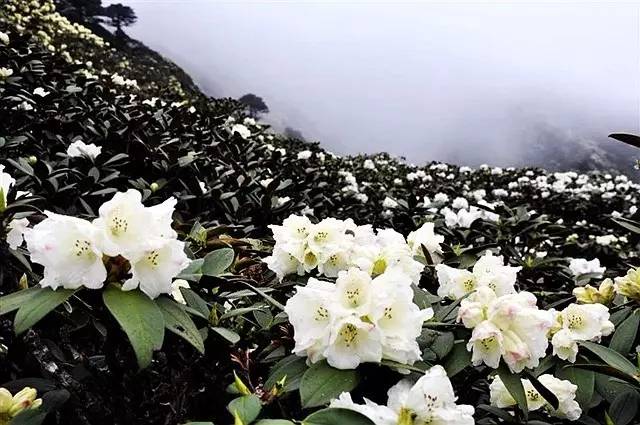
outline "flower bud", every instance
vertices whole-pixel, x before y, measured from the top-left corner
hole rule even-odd
[[[41,399],[36,399],[37,395],[37,391],[33,388],[29,387],[26,387],[13,396],[12,403],[8,413],[11,417],[15,417],[18,414],[24,410],[37,407],[41,405],[42,401]]]
[[[598,303],[606,305],[613,301],[615,294],[615,288],[611,279],[605,279],[597,289],[589,285],[582,287],[574,288],[573,293],[579,303],[586,304]]]
[[[249,395],[252,393],[251,392],[241,379],[238,376],[234,370],[234,385],[236,389],[240,394],[245,395]]]
[[[37,157],[32,155],[33,156],[29,156],[27,159],[28,164],[32,165],[36,164],[38,160]]]
[[[632,300],[640,301],[640,270],[636,269],[630,269],[625,276],[616,278],[615,282],[615,286],[618,293]]]
[[[158,183],[154,182],[150,184],[150,189],[152,192],[156,192],[159,188],[159,187]]]
[[[0,415],[8,413],[9,410],[12,404],[12,395],[8,390],[4,388],[0,388]]]

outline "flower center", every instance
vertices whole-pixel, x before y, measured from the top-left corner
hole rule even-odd
[[[358,336],[358,328],[354,325],[349,323],[342,327],[340,334],[341,339],[342,338],[343,342],[346,347],[351,347],[355,343]]]
[[[466,279],[462,282],[462,285],[465,291],[469,292],[475,289],[475,279],[471,277]]]
[[[580,328],[583,326],[584,322],[583,318],[580,316],[576,314],[570,314],[567,319],[568,319],[568,325],[569,329],[575,330]]]
[[[159,257],[160,255],[158,251],[152,251],[147,254],[146,259],[148,264],[152,267],[157,267],[159,264]]]
[[[91,250],[91,244],[89,241],[80,239],[76,239],[74,243],[73,249],[76,256],[78,257],[85,256],[89,257],[93,254]]]
[[[494,344],[495,344],[496,340],[495,336],[490,336],[492,337],[485,338],[479,341],[484,350],[490,350]]]
[[[324,231],[320,231],[315,234],[314,239],[316,242],[320,242],[325,240],[328,236],[328,232]]]
[[[111,224],[110,229],[113,236],[119,236],[127,232],[128,228],[128,221],[124,218],[117,216],[119,215],[114,215],[111,219]]]
[[[314,319],[316,321],[326,321],[329,317],[328,311],[325,307],[321,306],[320,306],[316,309],[316,313]]]

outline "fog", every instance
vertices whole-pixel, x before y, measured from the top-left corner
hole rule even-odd
[[[208,95],[238,97],[250,91],[264,98],[272,112],[264,118],[278,129],[288,125],[301,131],[305,137],[339,154],[387,151],[417,163],[435,159],[470,164],[518,165],[526,162],[520,151],[538,139],[539,128],[551,129],[562,138],[592,139],[607,144],[606,135],[614,131],[640,132],[640,8],[635,3],[576,2],[560,3],[484,2],[422,2],[308,1],[120,0],[134,8],[139,21],[124,31],[181,65]]]

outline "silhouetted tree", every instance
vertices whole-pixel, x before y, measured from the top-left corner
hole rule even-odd
[[[91,22],[96,20],[95,17],[103,14],[104,10],[101,4],[101,0],[55,0],[56,7],[59,12],[74,22]]]
[[[269,109],[264,100],[260,97],[254,94],[250,93],[239,98],[239,101],[246,106],[250,116],[255,118],[258,114],[263,113],[268,113]]]
[[[110,5],[108,7],[104,8],[103,15],[110,19],[110,24],[116,27],[116,33],[122,32],[121,27],[131,25],[137,21],[137,17],[131,7],[119,3]]]

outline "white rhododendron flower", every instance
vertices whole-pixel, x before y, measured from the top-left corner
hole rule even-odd
[[[297,155],[297,159],[304,160],[309,159],[312,155],[314,153],[308,150],[303,150],[305,151],[300,151]]]
[[[127,79],[120,75],[116,73],[114,73],[111,77],[111,81],[115,84],[120,86],[124,86],[129,88],[133,88],[137,89],[138,88],[138,84],[136,80],[128,79]]]
[[[425,255],[423,250],[423,246],[426,249],[434,263],[440,262],[441,258],[442,250],[440,245],[444,242],[444,236],[435,233],[435,228],[434,223],[429,222],[425,223],[418,229],[409,233],[407,237],[407,242],[412,253],[412,255],[426,261]]]
[[[439,282],[438,295],[442,297],[448,297],[452,299],[459,299],[470,292],[482,287],[487,287],[494,291],[497,296],[514,293],[517,274],[522,268],[505,265],[501,256],[495,256],[488,250],[476,263],[471,272],[467,270],[453,268],[449,266],[441,264],[436,266],[436,270]]]
[[[382,203],[382,205],[384,208],[393,209],[397,208],[399,204],[398,203],[398,202],[393,199],[389,197],[385,197],[385,198]]]
[[[230,132],[232,133],[230,134],[237,133],[242,137],[242,138],[247,139],[251,136],[251,131],[245,126],[241,124],[234,124],[231,128]]]
[[[363,167],[366,169],[375,170],[376,168],[375,164],[372,160],[368,159],[366,159],[363,164]]]
[[[450,228],[454,228],[458,227],[463,228],[468,228],[472,225],[474,221],[481,218],[483,215],[482,211],[475,207],[471,207],[468,209],[461,209],[456,212],[446,207],[440,210],[444,217],[446,226]]]
[[[537,377],[541,384],[557,397],[559,403],[558,409],[554,409],[535,388],[528,379],[522,379],[523,386],[527,397],[527,402],[528,410],[533,411],[543,408],[551,415],[557,417],[574,421],[581,417],[582,411],[579,405],[575,399],[576,396],[577,386],[567,380],[561,380],[549,374],[545,374]],[[511,395],[502,381],[499,376],[496,376],[490,385],[490,397],[491,405],[501,408],[511,407],[517,405],[516,401]]]
[[[602,336],[610,335],[614,330],[614,325],[609,319],[609,310],[604,304],[571,304],[560,312],[556,313],[556,327],[551,330],[553,334],[551,341],[553,348],[553,354],[560,358],[571,362],[575,362],[578,351],[578,341],[591,341],[600,342]]]
[[[467,349],[472,352],[472,361],[474,365],[485,364],[496,369],[501,357],[513,372],[519,372],[525,368],[532,368],[537,366],[544,355],[548,346],[547,333],[553,323],[553,313],[537,309],[535,296],[528,292],[513,293],[496,297],[494,292],[488,287],[480,287],[478,291],[466,299],[462,300],[458,314],[458,319],[467,327],[473,329],[471,338],[467,345]]]
[[[77,218],[46,212],[47,218],[33,227],[31,231],[25,234],[25,238],[32,262],[44,265],[44,277],[40,282],[41,286],[56,289],[61,286],[68,289],[74,289],[84,286],[94,289],[102,287],[107,276],[106,270],[102,258],[103,254],[97,243],[98,235],[97,229],[88,221]]]
[[[469,205],[467,199],[460,197],[456,197],[453,201],[451,205],[454,210],[467,209],[468,209]]]
[[[181,271],[188,266],[190,262],[184,251],[184,242],[173,239],[165,239],[159,243],[157,247],[145,252],[138,259],[131,262],[131,269],[132,277],[123,283],[122,290],[126,291],[139,287],[141,291],[148,295],[152,299],[158,297],[160,294],[172,292],[172,279]]]
[[[24,218],[19,219],[13,219],[8,225],[8,230],[6,240],[8,244],[11,249],[15,250],[22,244],[24,235],[27,232],[29,223],[28,219]]]
[[[33,90],[33,94],[42,97],[46,97],[50,92],[41,87],[37,87],[37,88]]]
[[[606,267],[601,267],[599,259],[595,258],[589,261],[583,258],[574,258],[570,260],[569,268],[575,277],[586,274],[593,274],[597,277],[601,277],[604,272],[606,271]]]
[[[339,369],[354,369],[361,363],[370,362],[379,363],[382,359],[382,346],[380,332],[374,325],[354,316],[349,315],[337,321],[333,326],[327,347],[322,355],[327,358],[327,362],[332,366]]]
[[[4,67],[0,67],[0,80],[6,79],[12,75],[13,75],[13,70],[9,68]]]
[[[8,173],[4,172],[4,165],[0,165],[0,212],[4,211],[7,205],[7,197],[9,192],[11,188],[15,183],[15,179]]]
[[[398,425],[398,414],[390,408],[386,406],[379,405],[365,398],[364,400],[365,404],[358,404],[353,401],[350,393],[342,392],[338,398],[331,401],[330,406],[332,408],[339,408],[353,410],[367,417],[376,425]]]
[[[456,405],[456,397],[451,383],[442,366],[437,365],[432,367],[421,377],[415,382],[408,379],[402,380],[389,389],[387,406],[381,406],[365,398],[365,405],[355,404],[349,393],[343,393],[336,399],[331,402],[330,407],[350,409],[358,412],[369,418],[376,425],[474,425],[473,415],[475,411],[471,405]]]
[[[121,255],[131,261],[135,261],[158,246],[159,239],[175,237],[175,233],[170,226],[175,199],[172,198],[164,203],[155,207],[147,208],[141,203],[141,192],[131,189],[126,192],[117,192],[110,201],[103,204],[99,209],[99,216],[93,222],[99,231],[99,243],[104,253],[110,256]]]
[[[0,43],[7,45],[10,43],[10,39],[8,35],[9,34],[3,33],[5,32],[0,31]]]
[[[85,156],[94,159],[101,153],[102,148],[94,144],[86,144],[81,140],[77,140],[70,144],[67,150],[67,154],[71,157],[78,157]]]
[[[296,345],[293,352],[302,356],[307,356],[312,363],[326,358],[329,364],[339,369],[352,369],[365,362],[378,362],[385,358],[412,365],[422,355],[416,340],[422,331],[422,323],[432,317],[433,313],[431,309],[422,310],[413,303],[413,293],[411,289],[411,280],[404,274],[397,272],[387,272],[373,279],[368,273],[355,268],[339,272],[336,284],[310,278],[305,287],[298,287],[295,295],[287,301],[285,309],[294,328]]]
[[[411,249],[403,236],[399,233],[392,229],[386,229],[378,230],[374,236],[373,231],[370,227],[359,235],[359,241],[354,244],[353,251],[353,263],[358,267],[374,276],[380,275],[386,271],[394,270],[403,273],[409,277],[411,281],[417,284],[419,282],[421,273],[424,268],[423,264],[413,259]]]

